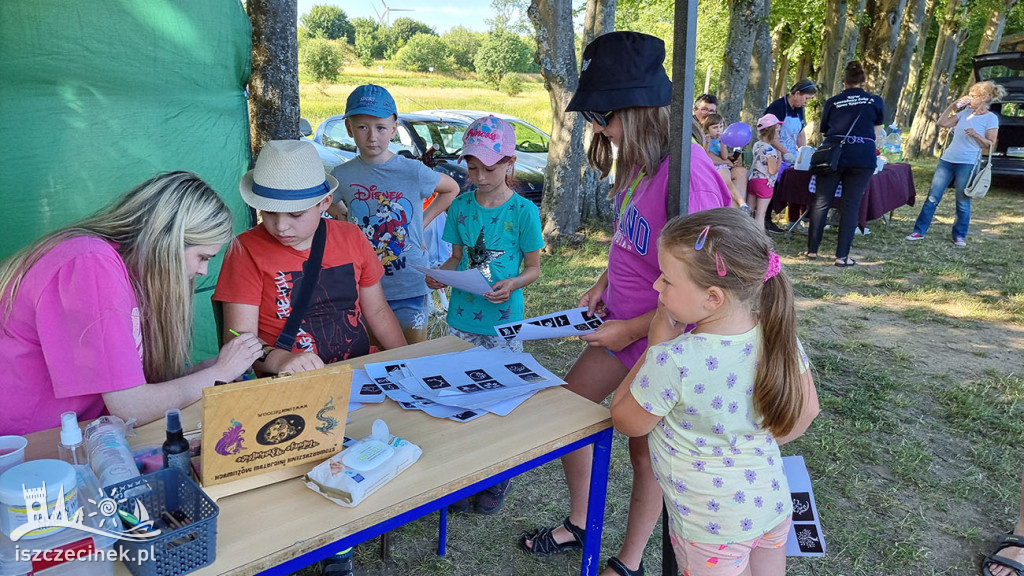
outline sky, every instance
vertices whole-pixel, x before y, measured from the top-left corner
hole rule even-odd
[[[402,17],[409,17],[433,27],[438,34],[442,34],[454,27],[461,26],[477,32],[485,32],[489,28],[484,19],[493,17],[494,12],[488,0],[382,0],[393,10],[390,15],[390,22]],[[378,15],[385,11],[381,0],[298,0],[298,13],[300,17],[316,5],[335,5],[342,9],[349,19],[363,17],[379,20]],[[400,8],[412,11],[393,11]]]

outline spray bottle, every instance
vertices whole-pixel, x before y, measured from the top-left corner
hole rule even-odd
[[[58,446],[58,453],[60,459],[75,466],[83,466],[88,465],[88,457],[86,452],[82,434],[77,418],[77,414],[73,411],[68,411],[61,414],[61,421],[60,442]]]
[[[189,447],[189,442],[184,438],[179,409],[168,409],[166,413],[166,439],[162,446],[164,468],[176,468],[187,476],[191,477],[191,465]]]
[[[86,427],[85,436],[86,447],[91,467],[99,478],[101,486],[105,487],[140,475],[126,438],[127,426],[121,418],[112,415],[102,416],[91,423]]]

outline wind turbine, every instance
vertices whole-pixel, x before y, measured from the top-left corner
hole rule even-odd
[[[390,22],[389,17],[391,11],[414,11],[413,9],[391,8],[388,6],[384,0],[381,0],[381,4],[383,5],[384,9],[382,14],[380,14],[380,24],[386,27],[390,27]]]

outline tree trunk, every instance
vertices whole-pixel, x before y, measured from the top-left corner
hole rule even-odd
[[[818,94],[822,101],[834,94],[832,90],[836,82],[836,77],[841,66],[840,61],[840,55],[847,17],[848,0],[828,0],[826,6],[824,38],[822,49],[822,64],[819,72],[818,81],[819,90]]]
[[[998,52],[1005,26],[1007,17],[1014,9],[1019,0],[1005,0],[1003,7],[992,10],[989,15],[979,46],[977,53],[978,55]]]
[[[607,196],[610,188],[610,184],[607,178],[601,180],[599,172],[583,161],[583,172],[581,180],[581,215],[582,219],[601,220],[611,219],[611,203]],[[614,28],[615,15],[617,0],[588,0],[581,47],[585,47],[598,36],[611,32]],[[590,139],[593,135],[589,123],[586,123],[583,146],[584,151],[589,147]]]
[[[778,31],[774,36],[773,41],[772,53],[778,56],[778,64],[773,72],[774,79],[772,83],[772,89],[768,100],[773,100],[782,96],[788,92],[788,76],[790,61],[785,48],[789,46],[792,37],[789,26],[787,24],[783,29]]]
[[[247,6],[252,28],[252,53],[251,74],[249,82],[249,109],[252,158],[256,157],[267,141],[277,139],[295,139],[299,137],[299,104],[297,26],[297,0],[248,0]]]
[[[546,243],[550,244],[578,231],[580,223],[580,197],[581,171],[584,160],[582,141],[584,122],[578,113],[566,113],[565,109],[578,86],[578,77],[571,3],[557,0],[532,0],[527,13],[536,30],[537,50],[536,60],[540,66],[552,107],[553,116],[547,166],[545,172],[544,194],[541,209],[542,229]]]
[[[857,0],[848,4],[848,12],[839,55],[835,77],[831,89],[826,91],[826,97],[837,94],[843,90],[843,80],[846,64],[856,59],[860,34],[859,21],[866,9],[866,0]]]
[[[903,14],[908,0],[874,0],[866,6],[869,19],[861,29],[860,33],[862,40],[861,60],[866,74],[865,89],[873,93],[882,92],[900,35],[900,25],[903,19]]]
[[[887,119],[898,124],[897,119],[897,107],[902,92],[909,88],[908,78],[910,73],[911,64],[925,17],[926,0],[909,0],[901,23],[898,41],[892,56],[881,94],[883,101]]]
[[[734,121],[739,117],[750,74],[750,66],[757,26],[763,15],[764,5],[763,0],[730,0],[730,11],[729,24],[722,69],[720,76],[718,97],[719,101],[718,112],[729,122]]]
[[[750,60],[750,71],[747,89],[743,99],[743,108],[740,116],[741,120],[749,125],[754,126],[768,104],[772,67],[772,41],[769,20],[771,0],[762,0],[761,14],[756,23],[755,39]]]
[[[909,137],[906,143],[905,152],[911,158],[924,154],[932,154],[937,143],[939,130],[935,122],[941,112],[948,105],[950,83],[954,70],[960,42],[966,30],[963,26],[965,21],[965,0],[951,0],[940,26],[935,49],[927,81],[914,117]]]
[[[917,44],[913,51],[907,77],[906,87],[901,91],[896,109],[894,120],[899,126],[905,127],[909,125],[918,104],[921,80],[921,70],[928,34],[932,23],[935,5],[935,0],[925,0],[926,5],[924,17],[918,33]]]

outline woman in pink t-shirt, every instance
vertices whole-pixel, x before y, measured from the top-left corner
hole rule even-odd
[[[60,413],[73,410],[84,421],[108,412],[143,424],[161,418],[168,408],[181,408],[198,400],[204,387],[239,377],[260,355],[263,347],[253,333],[228,342],[215,359],[190,367],[194,277],[206,274],[208,262],[232,236],[232,218],[228,207],[204,181],[189,172],[171,172],[151,178],[93,216],[48,235],[0,264],[0,364],[8,370],[0,385],[5,408],[0,413],[0,434],[24,434],[60,425]]]
[[[597,37],[585,50],[579,88],[566,110],[579,111],[591,124],[594,134],[588,152],[588,161],[606,177],[612,166],[614,145],[617,176],[611,191],[615,220],[607,270],[581,298],[578,304],[605,318],[599,329],[583,338],[588,344],[566,377],[567,388],[597,403],[613,392],[646,349],[646,336],[659,296],[652,286],[660,274],[657,253],[658,237],[667,220],[667,208],[671,83],[663,69],[664,42],[652,36],[633,32],[614,32]],[[646,437],[630,438],[630,454],[634,472],[632,494],[625,540],[619,554],[610,558],[604,575],[617,574],[624,576],[642,575],[642,553],[661,512],[661,492],[653,473]],[[519,546],[536,555],[549,555],[582,546],[590,484],[591,448],[583,448],[562,458],[570,494],[570,514],[560,526],[541,529],[521,536]],[[699,144],[691,143],[690,212],[732,205],[729,189]]]

